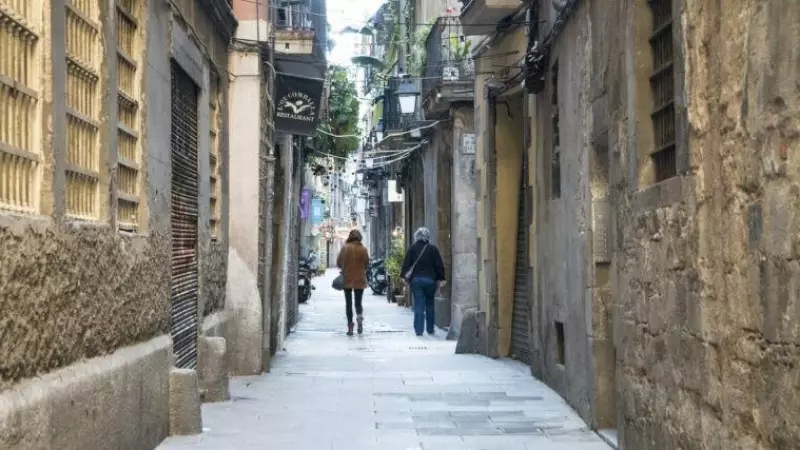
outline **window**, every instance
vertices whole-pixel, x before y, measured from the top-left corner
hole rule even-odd
[[[558,96],[558,75],[559,73],[558,64],[556,61],[551,70],[551,81],[552,90],[551,99],[552,121],[551,138],[552,136],[551,171],[551,197],[556,199],[561,197],[561,176],[560,153],[560,122]]]
[[[66,2],[66,23],[67,76],[66,87],[67,121],[66,196],[66,212],[68,216],[81,219],[100,220],[100,196],[99,187],[101,156],[101,147],[99,138],[101,89],[99,72],[103,54],[99,20],[99,5],[97,0],[75,0]]]
[[[555,321],[556,343],[556,362],[561,365],[566,365],[565,337],[564,326],[562,322]]]
[[[24,213],[38,213],[42,158],[41,143],[41,74],[43,26],[39,19],[42,15],[42,0],[11,0],[5,2],[0,14],[0,47],[3,55],[0,59],[0,182],[0,210]]]
[[[221,126],[220,103],[220,95],[219,78],[215,77],[211,82],[210,99],[210,191],[210,204],[209,211],[211,216],[210,221],[212,242],[219,238],[221,195],[220,164],[219,152],[220,144],[219,130]]]
[[[141,175],[142,153],[139,140],[140,116],[139,102],[140,98],[140,76],[138,55],[141,54],[142,38],[138,22],[140,0],[117,0],[116,5],[117,75],[118,124],[117,129],[118,157],[117,166],[118,223],[119,229],[127,231],[136,231],[139,227],[139,213],[141,193]]]
[[[650,83],[653,102],[653,109],[651,116],[654,139],[654,146],[651,156],[654,165],[655,177],[655,182],[660,182],[677,175],[676,152],[676,131],[675,126],[676,120],[674,78],[674,65],[672,0],[648,0],[653,16],[653,31],[649,40],[653,57],[653,71],[650,77]]]

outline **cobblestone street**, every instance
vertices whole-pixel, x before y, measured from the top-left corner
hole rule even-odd
[[[348,338],[345,333],[344,302],[340,293],[329,288],[334,271],[315,279],[316,289],[308,305],[301,305],[302,320],[287,341],[287,349],[276,357],[272,372],[264,376],[235,378],[231,383],[232,402],[203,405],[203,435],[170,438],[160,446],[161,450],[196,449],[251,449],[284,448],[316,450],[363,449],[399,450],[414,449],[468,449],[607,450],[608,446],[580,420],[558,395],[532,377],[525,366],[512,361],[499,361],[475,355],[454,355],[454,342],[445,341],[441,330],[436,337],[416,337],[411,329],[411,310],[387,303],[386,298],[365,293],[365,334]]]

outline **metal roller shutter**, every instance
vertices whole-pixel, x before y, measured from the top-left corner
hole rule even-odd
[[[175,366],[181,368],[196,368],[197,361],[198,305],[198,259],[197,255],[198,233],[198,97],[197,88],[192,79],[173,62],[172,69],[171,145],[172,163],[172,209],[171,216],[172,238],[172,263],[171,286],[172,307],[171,328],[175,361]]]
[[[528,231],[526,217],[524,180],[526,177],[523,169],[522,185],[520,189],[518,220],[517,247],[515,270],[515,283],[512,316],[511,357],[530,365],[529,318],[529,301],[528,278],[527,249],[527,237]]]

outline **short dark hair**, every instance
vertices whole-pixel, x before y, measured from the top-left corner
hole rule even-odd
[[[351,230],[348,237],[346,241],[346,243],[356,242],[361,242],[362,240],[362,234],[356,229],[352,229],[354,230]]]

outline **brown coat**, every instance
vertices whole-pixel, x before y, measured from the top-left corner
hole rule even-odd
[[[354,241],[346,244],[340,252],[337,258],[337,266],[341,269],[344,276],[344,285],[345,289],[367,289],[366,271],[369,263],[369,255],[367,250],[359,241]]]

